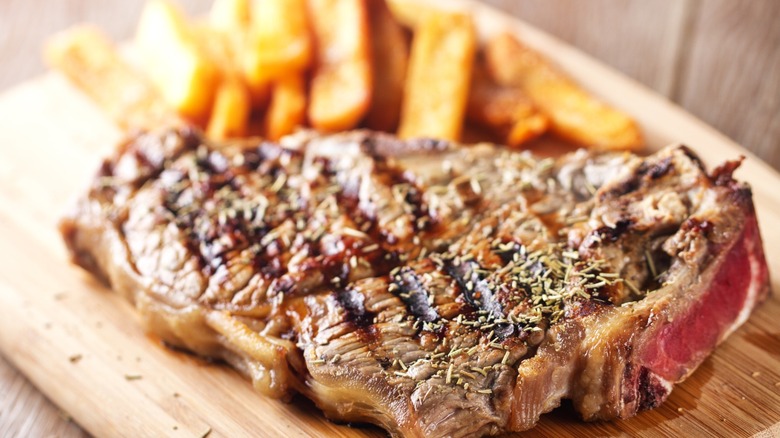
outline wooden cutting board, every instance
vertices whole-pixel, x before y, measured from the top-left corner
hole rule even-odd
[[[0,351],[49,397],[86,429],[97,436],[202,436],[211,430],[210,436],[384,436],[381,430],[371,427],[356,428],[328,423],[312,404],[300,398],[288,405],[256,394],[248,382],[225,366],[210,364],[167,349],[143,332],[131,307],[69,262],[56,229],[57,218],[85,187],[101,157],[112,149],[122,135],[101,112],[54,72],[28,82],[0,96],[0,239]],[[558,436],[607,435],[654,436],[661,434],[681,436],[780,436],[780,300],[774,295],[685,382],[677,386],[664,406],[624,421],[588,424],[580,422],[569,405],[547,415],[528,436]],[[697,150],[709,165],[744,155],[748,157],[736,176],[752,184],[774,288],[779,291],[780,265],[780,175],[728,139],[660,97],[558,41],[510,17],[478,4],[465,1],[456,4],[471,9],[481,31],[512,30],[530,45],[547,54],[591,91],[634,115],[642,125],[653,150],[672,142],[683,142]]]

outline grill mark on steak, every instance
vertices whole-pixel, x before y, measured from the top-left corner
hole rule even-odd
[[[287,180],[300,166],[302,155],[294,151],[287,152],[276,146],[264,143],[242,155],[238,166],[230,166],[227,159],[216,151],[199,154],[188,170],[180,172],[179,189],[169,194],[167,208],[177,217],[177,224],[190,235],[189,248],[199,259],[206,275],[213,275],[216,269],[224,264],[225,255],[248,249],[252,256],[251,266],[271,283],[268,294],[274,296],[291,292],[297,283],[287,275],[286,263],[298,253],[306,255],[301,265],[301,272],[317,272],[323,276],[325,281],[346,285],[356,266],[357,257],[373,270],[373,274],[381,275],[397,264],[397,252],[378,247],[372,251],[362,251],[362,247],[369,247],[354,235],[334,237],[330,230],[315,230],[309,235],[301,234],[310,222],[310,208],[317,208],[293,192],[293,196],[288,195]],[[265,204],[260,206],[244,206],[241,193],[255,189],[239,181],[252,171],[260,173],[266,180],[259,185]],[[332,193],[336,200],[336,214],[347,214],[356,202],[350,203],[342,188],[336,186]],[[334,254],[322,253],[322,235],[329,239],[329,244],[343,248]],[[313,184],[310,189],[315,198],[316,193],[334,187],[327,184]],[[295,223],[294,236],[287,237],[283,227],[289,221]],[[371,240],[381,242],[380,230],[372,223]],[[189,194],[186,205],[175,205],[184,192]],[[365,223],[355,216],[358,221],[355,228],[362,228]],[[323,177],[332,179],[333,173],[325,172]],[[297,247],[297,253],[284,255]],[[323,169],[330,165],[324,161]]]
[[[633,193],[661,178],[673,171],[674,167],[673,157],[664,157],[655,162],[642,161],[630,176],[601,194],[600,199],[603,201],[609,198],[614,198]]]
[[[188,127],[184,127],[176,131],[166,133],[161,140],[153,136],[142,136],[125,142],[120,148],[123,153],[120,159],[110,163],[104,162],[99,173],[100,176],[117,178],[118,182],[131,184],[136,190],[147,182],[159,176],[165,168],[166,164],[171,162],[180,156],[197,148],[201,143],[201,138],[195,129]]]
[[[654,180],[660,178],[668,173],[672,170],[673,166],[672,157],[666,157],[658,162],[651,165],[646,172],[649,177]]]
[[[531,427],[542,413],[569,396],[585,418],[625,417],[663,402],[670,386],[698,364],[695,354],[679,364],[673,360],[688,348],[670,339],[671,320],[697,308],[709,281],[746,224],[755,226],[749,189],[726,177],[708,176],[686,148],[671,149],[644,159],[624,155],[589,155],[583,152],[551,161],[480,145],[465,149],[437,140],[404,142],[378,134],[354,133],[321,138],[305,134],[285,139],[285,146],[264,143],[219,149],[176,132],[161,135],[156,146],[152,134],[127,144],[102,167],[106,196],[93,189],[77,215],[63,223],[63,234],[76,259],[121,288],[133,283],[117,273],[117,266],[135,265],[143,284],[125,294],[141,294],[154,329],[170,343],[229,360],[250,374],[258,388],[284,388],[270,392],[279,398],[293,388],[312,398],[333,418],[377,422],[394,433],[412,436],[492,434]],[[223,308],[252,335],[277,347],[273,360],[257,359],[227,334],[217,335],[188,309],[204,313]],[[738,285],[756,289],[742,306],[753,306],[766,292],[765,264],[751,240],[751,262],[743,265],[759,271]],[[118,220],[123,226],[118,238],[127,251],[107,253],[102,240],[89,237]],[[706,327],[708,339],[718,340],[719,326]],[[650,276],[650,265],[664,272]],[[570,185],[585,180],[586,189]],[[134,150],[146,150],[141,160]]]
[[[358,327],[366,327],[373,323],[374,315],[365,309],[364,298],[362,295],[351,288],[348,288],[335,293],[338,302],[345,311],[346,320],[352,322]]]
[[[599,237],[598,243],[605,239],[610,242],[615,242],[619,240],[622,235],[629,231],[629,230],[633,222],[629,219],[621,219],[613,226],[605,226],[598,228],[595,232]]]
[[[458,258],[445,261],[446,270],[455,280],[458,284],[464,298],[470,307],[477,311],[484,311],[497,318],[503,317],[503,311],[500,304],[495,296],[486,279],[479,275],[479,271],[484,271],[475,260],[464,260]]]
[[[682,144],[677,146],[677,150],[678,150],[688,158],[693,165],[697,167],[700,172],[707,173],[703,162],[696,152],[687,146]]]
[[[397,285],[398,295],[406,305],[412,316],[418,320],[426,322],[433,322],[439,319],[439,316],[429,300],[429,296],[432,297],[425,289],[421,279],[411,268],[405,267],[399,270],[393,277],[394,284]]]

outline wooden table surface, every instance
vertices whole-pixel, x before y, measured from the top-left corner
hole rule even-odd
[[[651,2],[640,0],[596,0],[585,2],[574,0],[485,0],[576,46],[674,101],[755,153],[780,170],[780,25],[780,2],[772,0],[658,0]],[[39,0],[3,0],[0,4],[0,59],[4,60],[0,75],[0,91],[45,71],[38,53],[46,36],[73,24],[86,21],[97,24],[118,40],[130,37],[144,1],[71,0],[54,2]],[[62,410],[52,404],[0,355],[0,437],[33,436],[81,437],[86,435]],[[205,11],[212,0],[179,0],[191,14]]]

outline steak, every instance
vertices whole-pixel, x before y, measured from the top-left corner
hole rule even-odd
[[[88,192],[60,225],[73,260],[132,301],[149,329],[171,345],[225,361],[247,375],[259,391],[282,400],[301,392],[334,420],[375,423],[397,436],[478,436],[530,429],[542,416],[568,398],[585,420],[626,418],[659,405],[769,294],[768,273],[749,187],[731,177],[740,162],[729,162],[709,173],[690,149],[674,145],[646,158],[626,153],[597,154],[581,150],[553,160],[486,144],[467,147],[435,140],[402,141],[388,135],[359,131],[325,137],[306,131],[283,139],[280,144],[259,141],[229,144],[213,144],[188,127],[137,134],[104,161]]]

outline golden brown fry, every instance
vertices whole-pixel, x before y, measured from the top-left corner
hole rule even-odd
[[[554,69],[544,60],[540,54],[525,47],[513,36],[507,33],[502,33],[488,40],[485,45],[484,50],[487,71],[496,82],[502,85],[523,88],[535,77],[540,77],[545,75],[555,77],[563,77],[562,73]]]
[[[248,84],[254,89],[266,87],[273,80],[301,72],[308,67],[312,59],[312,44],[307,20],[304,0],[255,0],[252,4],[251,21],[243,53],[243,68]]]
[[[211,110],[205,126],[206,133],[209,137],[222,140],[234,136],[236,132],[243,132],[245,128],[239,120],[241,113],[248,111],[249,101],[249,94],[245,87],[241,85],[241,80],[233,65],[234,55],[227,35],[207,22],[193,24],[193,34],[197,39],[197,44],[210,61],[218,69],[218,80]]]
[[[493,81],[487,73],[481,60],[477,60],[474,65],[467,107],[467,119],[485,126],[494,128],[505,127],[511,124],[515,118],[514,112],[517,107],[532,105],[530,99],[518,88],[500,86]]]
[[[371,129],[390,132],[395,131],[398,125],[409,54],[408,40],[403,29],[390,12],[384,0],[368,0],[368,7],[372,49],[372,61],[374,76],[371,101],[371,106],[366,117],[366,126]]]
[[[458,140],[462,129],[466,107],[476,44],[476,37],[473,24],[468,16],[461,14],[439,13],[432,16],[418,27],[413,37],[407,82],[405,87],[400,126],[398,134],[401,138],[420,137],[433,137]]]
[[[530,141],[539,137],[549,129],[550,123],[549,118],[545,115],[539,112],[533,107],[523,107],[516,109],[515,119],[506,137],[505,142],[508,146],[518,147]]]
[[[431,16],[445,12],[440,7],[440,5],[433,6],[424,4],[418,0],[387,0],[387,4],[394,18],[404,26],[411,29],[415,29],[422,23],[429,19]]]
[[[297,75],[284,78],[274,83],[271,100],[266,117],[266,137],[272,140],[277,140],[283,136],[292,133],[298,127],[304,123],[306,111],[306,97],[305,83],[302,75]]]
[[[245,76],[244,63],[248,51],[256,50],[257,47],[247,48],[251,14],[250,7],[250,0],[215,0],[209,15],[209,22],[203,25],[196,25],[200,43],[210,54],[219,68],[223,78],[228,77],[232,80],[240,80],[249,96],[251,106],[258,110],[264,109],[268,105],[270,84],[265,82],[250,84]]]
[[[252,107],[258,111],[264,110],[269,105],[271,96],[271,91],[272,83],[265,83],[263,84],[256,84],[253,86],[248,85],[251,100],[252,104]]]
[[[580,144],[606,150],[637,150],[643,148],[643,142],[640,132],[633,119],[597,100],[570,82],[545,81],[537,83],[528,90],[529,94],[543,111],[550,117],[553,129],[561,136]]]
[[[108,39],[95,28],[83,27],[70,30],[55,37],[46,44],[45,58],[52,67],[62,72],[97,103],[117,124],[126,129],[151,128],[176,122],[177,118],[172,108],[168,106],[156,88],[141,74],[125,62]]]
[[[252,96],[242,77],[237,60],[236,48],[227,32],[219,30],[208,24],[201,24],[194,27],[201,48],[219,69],[220,77],[211,112],[206,129],[207,135],[212,138],[221,139],[240,137],[246,135],[249,116],[252,104]]]
[[[549,124],[548,118],[537,110],[533,102],[519,88],[501,86],[495,83],[489,76],[481,58],[475,62],[467,108],[467,119],[488,128],[510,146],[517,147],[529,141],[538,137],[548,130]]]
[[[627,115],[606,105],[580,88],[561,72],[547,62],[541,55],[522,45],[519,41],[509,34],[501,34],[488,42],[486,46],[486,55],[489,70],[499,84],[520,87],[550,119],[552,128],[558,135],[583,145],[601,149],[638,149],[642,147],[643,141],[636,123]]]
[[[141,56],[144,68],[167,102],[183,116],[197,123],[204,123],[209,115],[220,73],[210,58],[197,43],[197,39],[182,13],[169,2],[162,0],[151,0],[145,6],[137,29],[136,40]]]
[[[250,99],[251,105],[258,108],[267,106],[269,94],[269,84],[253,87],[248,84],[244,74],[242,62],[245,51],[246,34],[248,29],[247,23],[237,24],[239,26],[228,29],[209,23],[194,24],[195,33],[198,37],[199,44],[211,58],[220,71],[220,81],[235,80],[242,82]],[[235,2],[240,0],[226,0],[230,2]],[[238,19],[238,16],[231,19]],[[217,2],[213,6],[216,8]]]
[[[312,126],[323,131],[334,131],[350,129],[357,125],[364,116],[370,105],[372,81],[371,56],[366,5],[363,0],[309,0],[308,3],[317,50],[318,58],[311,85],[308,117]]]
[[[207,23],[197,23],[192,26],[193,34],[196,39],[196,43],[203,54],[208,57],[210,61],[218,71],[221,79],[226,76],[237,77],[241,77],[241,68],[239,64],[239,57],[238,53],[239,47],[232,43],[230,35],[226,32],[220,30]]]
[[[211,115],[208,123],[206,132],[209,137],[220,140],[230,138],[240,137],[245,135],[250,111],[250,97],[248,91],[243,83],[236,77],[228,77],[222,81],[217,91]]]
[[[250,18],[250,0],[215,0],[209,12],[209,23],[216,29],[222,32],[229,33],[233,33],[244,29],[248,27]]]

